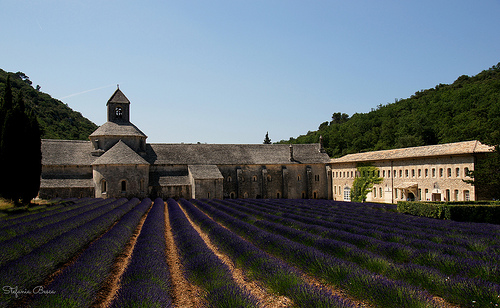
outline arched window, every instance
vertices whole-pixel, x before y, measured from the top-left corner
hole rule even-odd
[[[268,175],[267,177],[267,181],[270,182],[272,181],[272,179],[271,175]]]
[[[232,177],[230,176],[227,177],[227,182],[232,182]]]
[[[254,181],[252,182],[257,182],[257,176],[253,176],[252,180]]]
[[[127,184],[125,180],[122,180],[121,183],[121,191],[122,193],[126,192],[127,188]]]
[[[230,194],[230,199],[235,199],[235,194],[236,193],[232,192]]]
[[[281,197],[280,192],[277,192],[277,199],[280,199]]]
[[[102,180],[101,183],[101,193],[103,193],[103,194],[107,192],[107,184],[105,180]]]
[[[350,188],[346,186],[345,188],[344,186],[344,201],[351,201],[351,199],[350,194],[351,190]]]

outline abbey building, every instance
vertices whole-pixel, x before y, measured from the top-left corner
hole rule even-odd
[[[63,197],[135,197],[212,198],[331,198],[331,186],[330,159],[319,144],[290,145],[266,144],[185,144],[147,143],[147,136],[130,121],[130,102],[118,88],[107,102],[107,121],[89,136],[90,141],[42,140],[42,176],[39,197],[44,198]]]
[[[59,140],[42,140],[42,174],[39,198],[95,197],[104,198],[115,197],[210,198],[312,198],[350,201],[351,189],[360,163],[368,163],[377,167],[383,180],[368,194],[367,201],[394,203],[400,200],[434,200],[459,201],[480,199],[481,195],[477,188],[464,182],[467,170],[474,170],[478,158],[492,149],[476,141],[470,141],[419,147],[352,154],[331,160],[320,144],[198,144],[147,143],[147,136],[130,121],[130,102],[118,88],[107,102],[107,121],[89,136],[89,141]]]

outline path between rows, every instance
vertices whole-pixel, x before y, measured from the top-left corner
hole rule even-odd
[[[235,266],[231,259],[224,253],[217,248],[211,241],[208,235],[203,231],[189,217],[186,211],[180,206],[181,209],[184,213],[192,226],[196,230],[207,245],[222,262],[228,266],[232,275],[234,281],[244,290],[246,289],[249,292],[257,299],[261,307],[272,308],[276,308],[289,307],[293,302],[287,297],[277,295],[267,291],[267,289],[260,281],[253,280],[246,276],[243,270]]]
[[[120,287],[120,280],[131,259],[132,253],[144,223],[152,207],[151,205],[146,212],[141,218],[140,221],[122,252],[116,259],[114,263],[111,271],[98,292],[95,300],[91,307],[96,308],[105,308],[110,305]]]
[[[174,240],[169,218],[168,208],[165,203],[165,220],[166,226],[165,230],[167,263],[169,267],[172,283],[172,295],[175,307],[201,307],[203,306],[201,297],[202,291],[199,287],[188,282],[183,273],[183,267],[180,260]]]

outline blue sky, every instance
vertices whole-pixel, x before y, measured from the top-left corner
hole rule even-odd
[[[368,112],[377,105],[390,103],[441,83],[451,83],[461,75],[474,75],[500,62],[500,0],[494,0],[347,1],[241,0],[157,1],[99,0],[0,0],[0,68],[13,72],[22,71],[43,91],[62,101],[100,126],[106,121],[106,103],[118,85],[131,102],[131,121],[149,136],[148,142],[185,143],[262,143],[267,130],[272,141],[287,139],[316,129],[322,122],[331,120],[332,113],[341,112],[349,114]]]

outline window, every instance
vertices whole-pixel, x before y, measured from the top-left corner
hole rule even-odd
[[[104,180],[102,180],[101,183],[101,193],[105,194],[107,191],[107,182]]]
[[[421,196],[422,192],[420,188],[418,190],[418,197],[417,195],[419,201],[420,199],[421,201]]]
[[[412,176],[414,179],[415,175],[415,169],[412,169]]]
[[[280,199],[281,197],[280,192],[277,192],[277,199]]]
[[[456,168],[456,177],[459,177],[460,175],[460,168]]]
[[[432,168],[432,177],[436,177],[436,169],[434,168]]]
[[[344,171],[342,176],[345,178],[346,176],[345,171]]]
[[[407,169],[406,168],[405,173],[406,178],[410,177],[409,176],[409,170]]]
[[[354,173],[355,172],[351,171],[351,178],[354,177]]]
[[[385,177],[385,170],[383,170],[382,173],[382,177]]]
[[[459,192],[460,191],[456,190],[454,192],[454,201],[458,201],[459,197]]]
[[[421,177],[422,173],[421,174],[421,169],[418,169],[418,177]]]
[[[337,186],[332,187],[334,188],[334,194],[337,194],[337,188],[336,190]]]
[[[232,182],[232,177],[230,176],[227,177],[227,182]]]
[[[470,195],[469,190],[464,190],[464,200],[466,201],[470,201]]]
[[[464,170],[464,176],[468,176],[467,175],[469,171],[468,167],[465,167]]]
[[[207,193],[207,198],[210,199],[210,192]]]
[[[442,177],[444,176],[444,173],[443,168],[440,168],[439,171],[439,176]]]
[[[426,189],[425,190],[425,196],[427,199],[428,191],[430,190]]]
[[[450,190],[448,189],[446,189],[446,201],[451,201]]]
[[[398,189],[395,189],[395,197],[397,200],[398,196]]]
[[[403,177],[402,172],[404,170],[399,170],[399,177],[402,178]]]
[[[351,201],[350,194],[351,189],[350,188],[346,186],[344,189],[344,201]]]
[[[124,191],[125,193],[127,189],[127,185],[125,180],[122,180],[121,183],[121,190],[122,194]]]
[[[425,169],[425,177],[428,177],[428,169]]]
[[[382,198],[383,196],[383,190],[381,186],[379,189],[379,197]]]
[[[230,198],[233,199],[235,198],[235,193],[233,192],[230,193]]]
[[[270,182],[272,181],[272,179],[271,175],[268,175],[267,177],[267,181]]]
[[[447,176],[450,177],[452,176],[452,172],[451,168],[448,168],[447,171]]]
[[[374,187],[373,190],[373,197],[376,198],[377,196],[377,188]]]
[[[252,180],[254,181],[252,182],[257,182],[257,176],[253,176]]]
[[[315,181],[318,181],[316,182],[320,181],[320,176],[319,175],[315,175]]]
[[[299,174],[297,177],[297,181],[301,181],[301,177]]]
[[[117,118],[122,118],[123,112],[122,108],[120,107],[116,107],[115,110],[115,114]]]
[[[143,184],[145,184],[145,180],[143,179],[141,179],[140,182],[140,191],[143,192],[144,190],[145,185]]]

